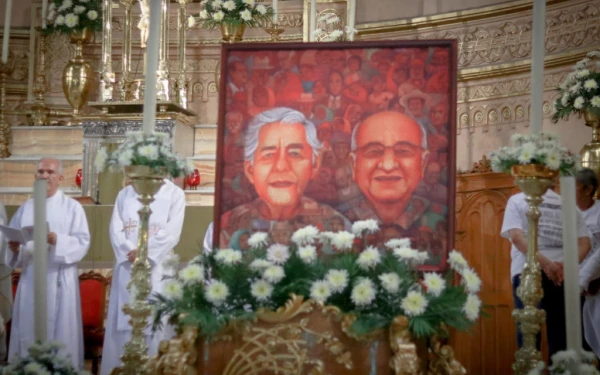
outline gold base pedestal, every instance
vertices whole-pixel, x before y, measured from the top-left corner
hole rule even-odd
[[[277,42],[280,40],[280,36],[285,30],[281,28],[278,27],[278,25],[274,25],[271,27],[263,29],[271,36],[271,42]]]

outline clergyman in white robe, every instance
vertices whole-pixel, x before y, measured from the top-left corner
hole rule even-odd
[[[84,352],[78,270],[78,263],[87,254],[90,243],[90,237],[88,225],[84,210],[78,202],[59,191],[46,199],[47,220],[50,232],[56,233],[56,245],[48,245],[47,306],[47,339],[59,341],[65,346],[64,353],[69,354],[76,368],[83,368]],[[9,353],[9,362],[15,354],[26,357],[29,346],[34,343],[34,280],[33,257],[33,240],[21,246],[19,252],[7,251],[8,265],[12,268],[21,268],[21,275],[14,303]],[[32,226],[34,221],[33,199],[29,199],[18,210],[10,221],[10,227],[17,228]]]
[[[587,291],[590,283],[600,277],[600,201],[595,201],[592,207],[583,212],[589,230],[592,235],[592,250],[580,267],[579,274],[579,283],[582,290]],[[599,358],[600,356],[600,291],[594,295],[588,295],[582,308],[582,316],[585,340]]]
[[[131,328],[129,324],[129,316],[123,313],[122,306],[129,302],[129,294],[126,288],[130,278],[132,264],[128,259],[128,254],[132,251],[137,249],[139,218],[138,211],[142,206],[132,186],[127,186],[118,193],[109,228],[111,242],[115,255],[115,260],[103,349],[101,369],[101,375],[108,375],[114,367],[121,367],[121,357],[124,352],[124,345],[131,339]],[[151,276],[152,294],[162,292],[164,283],[162,279],[165,273],[162,264],[165,259],[173,254],[173,249],[179,241],[183,224],[185,208],[185,195],[182,189],[166,179],[164,184],[154,198],[151,208],[152,212],[149,222],[148,258],[151,266]],[[171,337],[173,333],[172,329],[163,324],[162,330],[153,333],[149,324],[146,330],[146,342],[151,356],[156,354],[160,341]]]
[[[8,251],[8,246],[4,234],[0,231],[0,362],[5,360],[7,357],[7,349],[6,345],[7,339],[6,324],[11,320],[13,307],[12,286],[12,270],[6,263],[6,251]],[[0,201],[0,225],[7,225],[8,221],[4,204]]]

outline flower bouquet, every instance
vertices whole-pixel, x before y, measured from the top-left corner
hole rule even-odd
[[[114,152],[109,152],[106,147],[102,147],[98,153],[95,162],[96,168],[100,171],[109,170],[113,172],[117,172],[128,166],[147,166],[156,172],[160,168],[166,168],[170,176],[175,177],[185,176],[193,171],[193,165],[180,157],[172,151],[168,134],[155,132],[148,135],[141,132],[130,132],[123,143]]]
[[[203,0],[201,3],[202,9],[198,17],[202,23],[210,29],[213,29],[222,24],[243,25],[253,27],[259,27],[273,16],[273,11],[271,7],[260,4],[256,5],[255,0]],[[188,27],[193,27],[196,21],[194,15],[188,18]]]
[[[392,239],[387,242],[385,250],[366,245],[359,253],[352,251],[355,242],[378,230],[378,225],[373,219],[354,223],[352,232],[320,232],[314,225],[301,228],[293,234],[290,246],[271,243],[267,233],[256,232],[249,239],[250,250],[243,252],[231,249],[216,250],[196,257],[174,277],[167,277],[163,293],[152,296],[155,329],[159,327],[164,318],[179,327],[189,326],[196,327],[204,336],[213,337],[229,325],[255,319],[258,311],[272,311],[285,305],[292,294],[323,305],[334,306],[344,314],[355,317],[349,331],[355,336],[366,336],[379,330],[389,328],[396,317],[403,316],[408,318],[409,329],[414,337],[422,338],[445,334],[445,325],[463,330],[471,326],[480,316],[481,302],[477,295],[481,287],[481,280],[460,253],[453,251],[449,254],[450,271],[445,275],[434,273],[419,274],[416,267],[427,259],[428,254],[412,249],[409,239]],[[331,254],[318,256],[318,247],[328,246],[335,251]],[[461,275],[462,283],[453,283],[454,271]]]
[[[317,23],[317,28],[313,31],[313,35],[316,41],[323,42],[345,41],[352,35],[356,34],[357,30],[348,26],[343,26],[342,21],[338,15],[334,13],[325,13],[318,18]]]
[[[587,54],[587,57],[577,62],[572,72],[568,74],[564,82],[559,86],[558,91],[559,95],[553,104],[554,108],[552,119],[555,124],[560,119],[564,119],[573,113],[581,113],[587,109],[600,114],[600,73],[595,70],[600,67],[600,61],[594,61],[594,58],[600,57],[600,51],[592,51]]]
[[[579,354],[573,350],[567,350],[558,352],[552,356],[552,364],[548,369],[550,375],[568,375],[572,374],[587,375],[600,375],[600,370],[599,372],[595,366],[596,358],[595,353],[583,351]],[[537,367],[531,371],[530,371],[528,375],[540,375],[544,373],[545,366],[545,362],[539,362]]]
[[[496,151],[490,153],[491,166],[493,171],[497,172],[510,173],[513,166],[531,164],[544,165],[552,170],[558,170],[561,175],[573,175],[578,167],[579,160],[565,147],[559,144],[555,135],[547,133],[542,133],[538,135],[528,135],[516,134],[512,136],[513,147],[503,147]]]
[[[85,371],[78,371],[74,366],[69,356],[62,356],[60,352],[63,347],[61,343],[54,341],[43,342],[36,343],[29,347],[27,356],[23,357],[17,357],[15,361],[10,365],[0,369],[0,373],[6,375],[28,375],[32,374],[45,375],[79,375],[90,374]]]
[[[55,32],[69,34],[86,29],[93,31],[102,31],[101,11],[102,7],[100,0],[51,0],[48,9],[47,19],[49,22],[46,32],[51,34]]]

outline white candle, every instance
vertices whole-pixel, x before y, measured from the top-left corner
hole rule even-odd
[[[350,0],[349,7],[350,7],[349,11],[348,22],[348,26],[349,30],[354,30],[355,28],[356,16],[356,0]],[[349,40],[352,41],[354,40],[354,33],[349,34]]]
[[[10,34],[10,26],[12,7],[12,0],[7,0],[5,8],[5,17],[4,28],[2,48],[2,54],[1,58],[3,63],[6,63],[8,58],[8,49]]]
[[[582,351],[581,315],[579,277],[578,235],[577,224],[576,187],[575,178],[571,176],[560,177],[560,185],[562,205],[563,223],[563,245],[564,283],[567,349]]]
[[[46,209],[47,191],[47,180],[36,180],[34,184],[34,191],[33,195],[34,207],[34,307],[34,327],[35,339],[41,341],[46,341],[47,337],[47,261],[48,253]]]
[[[316,29],[317,18],[316,16],[317,12],[316,5],[316,0],[311,0],[310,7],[310,12],[309,33],[309,40],[311,41],[315,41],[315,37],[314,33]]]
[[[533,10],[532,53],[531,84],[531,106],[530,125],[532,134],[538,134],[542,131],[543,113],[544,64],[545,42],[545,27],[546,23],[545,16],[546,0],[534,0]]]
[[[42,28],[44,29],[46,28],[47,12],[48,4],[48,0],[43,0],[42,3]]]
[[[278,25],[278,0],[272,0],[273,17],[272,20],[274,26]]]
[[[156,110],[156,89],[158,65],[159,40],[160,30],[161,0],[151,0],[150,4],[149,31],[146,50],[147,56],[146,71],[151,73],[146,75],[146,79],[144,96],[143,117],[143,133],[148,134],[153,132],[155,126]]]

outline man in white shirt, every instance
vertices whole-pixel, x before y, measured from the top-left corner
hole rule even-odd
[[[85,212],[80,204],[60,191],[59,186],[63,180],[62,166],[59,160],[51,158],[44,158],[39,161],[35,178],[47,180],[47,219],[49,228],[48,237],[47,314],[48,340],[56,340],[65,345],[65,353],[70,355],[75,368],[83,368],[84,354],[80,296],[78,274],[78,263],[87,253],[90,243],[90,236]],[[26,356],[29,346],[34,343],[34,291],[33,240],[24,244],[9,242],[10,251],[6,253],[8,265],[12,268],[21,268],[21,274],[14,305],[9,351],[9,362],[15,355]],[[10,227],[17,228],[32,226],[34,222],[33,199],[28,199],[18,210],[10,221]]]
[[[113,274],[102,359],[101,374],[106,375],[110,373],[113,368],[121,366],[121,357],[124,352],[124,345],[131,339],[131,328],[129,324],[129,317],[123,313],[122,306],[129,302],[129,293],[126,288],[130,279],[131,267],[137,256],[137,247],[139,220],[138,212],[142,206],[138,200],[138,196],[132,186],[127,186],[118,193],[112,216],[109,231],[111,241],[116,258]],[[179,241],[183,224],[185,208],[185,196],[184,191],[166,179],[150,206],[152,212],[149,222],[148,257],[151,267],[151,294],[162,292],[164,270],[162,264],[165,258],[173,254],[173,249]],[[150,325],[146,332],[146,342],[148,346],[150,356],[155,355],[161,340],[168,339],[171,333],[169,328],[164,325],[162,331],[152,334]]]
[[[561,197],[553,190],[549,189],[544,195],[539,208],[541,214],[538,232],[538,254],[537,259],[542,269],[542,287],[544,295],[539,306],[546,312],[546,321],[549,352],[550,356],[559,351],[566,349],[566,337],[563,274],[563,257],[562,224]],[[511,197],[508,201],[501,231],[501,235],[511,241],[511,275],[515,308],[523,308],[523,304],[516,294],[520,281],[520,276],[526,262],[528,221],[526,214],[528,207],[524,193],[520,193]],[[590,235],[579,210],[577,220],[579,237],[578,246],[579,262],[583,261],[590,249]],[[517,330],[518,347],[522,345],[521,330]],[[540,336],[538,336],[538,350],[540,345]]]
[[[7,359],[7,349],[6,344],[7,340],[6,333],[6,325],[10,320],[12,316],[13,301],[12,294],[12,270],[6,263],[6,259],[7,243],[4,234],[0,231],[0,364]],[[4,204],[0,201],[0,225],[7,225],[7,216]]]

